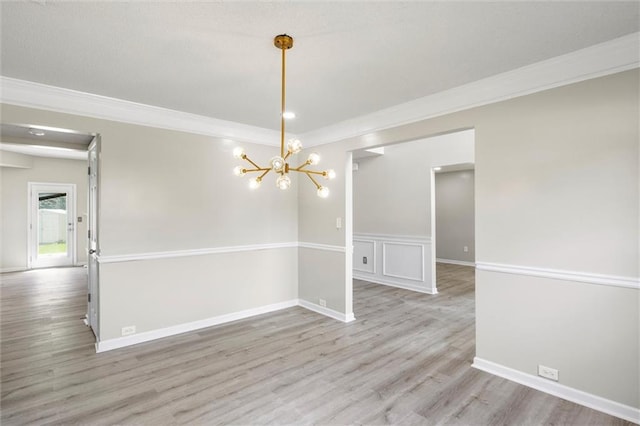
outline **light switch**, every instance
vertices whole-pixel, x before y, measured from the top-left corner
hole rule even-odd
[[[336,220],[336,229],[341,229],[342,227],[342,218],[340,217],[339,216]]]

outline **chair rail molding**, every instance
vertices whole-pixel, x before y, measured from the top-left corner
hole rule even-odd
[[[514,265],[497,263],[481,262],[476,262],[476,269],[486,271],[529,276],[547,278],[593,284],[629,288],[636,289],[640,289],[640,277],[629,277],[565,270]]]

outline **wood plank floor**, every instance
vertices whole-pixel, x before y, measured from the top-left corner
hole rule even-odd
[[[1,275],[1,425],[44,424],[251,424],[548,425],[626,425],[630,423],[470,368],[474,353],[474,268],[438,264],[439,295],[432,296],[360,281],[354,281],[355,323],[345,324],[297,307],[236,322],[100,354],[94,353],[93,334],[81,321],[86,309],[86,270],[79,268],[41,270]]]

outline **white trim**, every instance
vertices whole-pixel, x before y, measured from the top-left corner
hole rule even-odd
[[[216,254],[220,254],[240,252],[298,247],[298,242],[286,242],[282,243],[274,243],[249,245],[208,248],[161,252],[138,253],[122,255],[110,255],[106,256],[102,255],[97,257],[98,262],[102,264],[135,261],[183,257]]]
[[[329,308],[321,306],[311,302],[301,299],[298,300],[298,305],[304,308],[309,310],[346,323],[354,321],[355,317],[352,313],[347,315]]]
[[[426,294],[434,295],[438,293],[437,289],[432,289],[419,286],[407,283],[402,283],[394,281],[386,280],[382,277],[368,276],[354,273],[352,278],[368,282],[378,284],[409,290]]]
[[[421,282],[425,282],[425,274],[424,251],[424,244],[417,243],[393,242],[382,242],[382,275],[397,278]],[[421,268],[421,273],[419,278],[412,277],[387,273],[386,269],[387,251],[387,245],[418,247],[420,248]]]
[[[625,36],[444,91],[298,135],[308,148],[399,126],[562,86],[640,67],[640,32]],[[241,141],[275,146],[279,144],[279,131],[162,108],[33,82],[0,76],[1,102],[8,104],[154,127]]]
[[[98,353],[133,345],[200,329],[222,324],[284,309],[296,306],[298,305],[298,300],[294,299],[288,301],[282,302],[222,315],[210,318],[177,325],[123,337],[110,339],[102,341],[96,342],[96,352]]]
[[[0,76],[1,102],[14,105],[96,118],[178,131],[259,144],[278,146],[280,139],[279,131],[204,116],[103,96],[22,80]]]
[[[22,272],[28,270],[28,268],[24,267],[11,267],[9,268],[2,268],[0,269],[0,273]]]
[[[99,341],[95,344],[96,352],[99,353],[159,339],[214,326],[252,317],[293,307],[298,306],[334,319],[347,323],[355,320],[353,313],[346,315],[337,311],[311,303],[307,301],[299,299],[293,299],[291,300],[272,304],[264,306],[231,313],[196,321],[140,333],[128,336]]]
[[[451,264],[465,266],[475,267],[477,265],[473,262],[463,261],[458,260],[448,259],[436,258],[436,262],[439,263]]]
[[[509,99],[640,67],[640,33],[636,32],[622,37],[480,80],[371,113],[298,135],[307,148],[359,136],[456,112]]]
[[[372,265],[373,266],[372,271],[367,270],[353,267],[353,271],[364,272],[364,273],[375,274],[377,273],[377,261],[376,263],[377,255],[377,247],[376,240],[372,240],[358,239],[354,237],[352,240],[354,247],[356,242],[372,244],[373,248]],[[352,258],[353,260],[353,255]]]
[[[353,190],[352,177],[353,155],[350,151],[345,154],[344,177],[344,225],[343,230],[345,238],[345,251],[344,256],[345,268],[344,295],[345,317],[350,320],[355,320],[353,309],[353,255],[354,251],[353,240]]]
[[[640,289],[640,278],[636,277],[628,277],[573,271],[552,269],[503,264],[484,262],[476,262],[476,268],[479,270],[512,274],[538,277],[580,282],[594,284],[636,289]]]
[[[429,244],[433,241],[430,236],[419,235],[415,236],[409,235],[382,234],[366,233],[354,233],[353,236],[354,240],[359,239],[374,240],[394,242],[408,242],[420,244]]]
[[[539,377],[529,374],[489,361],[475,357],[472,367],[486,372],[555,396],[626,420],[640,424],[640,409],[629,406],[604,398]]]
[[[314,243],[306,242],[298,242],[298,247],[303,248],[315,249],[320,250],[339,252],[345,253],[347,249],[343,246],[330,245]]]

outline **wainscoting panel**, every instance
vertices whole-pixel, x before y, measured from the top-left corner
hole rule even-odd
[[[362,240],[354,238],[353,242],[354,252],[353,250],[354,264],[354,271],[363,272],[372,274],[376,274],[376,242],[373,240]]]
[[[398,243],[382,242],[383,254],[383,275],[391,277],[424,282],[424,268],[425,264],[424,253],[424,245],[411,243]]]
[[[433,294],[437,293],[437,289],[431,279],[431,263],[432,249],[430,237],[422,236],[389,235],[381,234],[354,234],[353,274],[354,278],[381,284],[403,288],[424,293]],[[363,263],[365,258],[368,263]]]

